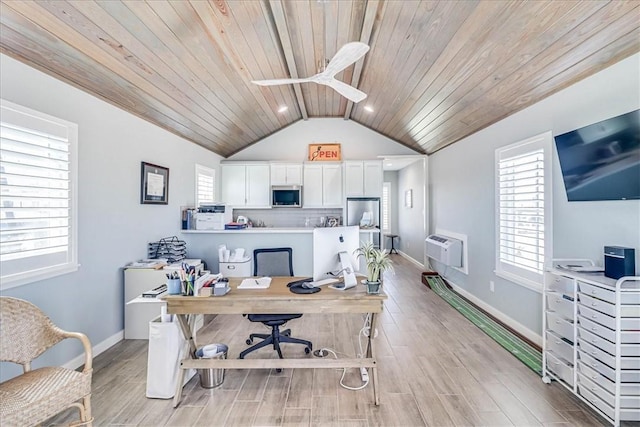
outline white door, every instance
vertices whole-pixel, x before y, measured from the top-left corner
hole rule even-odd
[[[286,170],[286,183],[289,185],[302,185],[303,180],[302,179],[302,164],[288,164],[285,166]]]
[[[333,164],[329,165],[323,165],[323,207],[343,207],[343,199],[342,166],[339,164]]]
[[[271,185],[287,185],[287,165],[283,164],[271,164]]]
[[[323,169],[322,165],[313,164],[315,165],[305,165],[303,169],[304,178],[303,185],[303,207],[322,207],[323,203]]]
[[[268,164],[262,165],[247,165],[246,168],[247,186],[246,207],[270,207],[270,169]]]
[[[234,207],[240,207],[245,205],[246,201],[246,186],[245,165],[235,165],[225,164],[221,166],[221,185],[222,201],[227,204]]]
[[[345,167],[345,194],[347,197],[354,196],[363,196],[363,178],[364,174],[363,167],[363,162],[348,161],[344,163]]]
[[[383,169],[381,161],[364,161],[363,166],[364,196],[371,197],[381,197],[382,193],[383,177]]]

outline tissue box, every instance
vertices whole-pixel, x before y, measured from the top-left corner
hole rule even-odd
[[[241,261],[227,262],[219,262],[219,272],[225,277],[248,277],[252,276],[252,271],[251,256]]]

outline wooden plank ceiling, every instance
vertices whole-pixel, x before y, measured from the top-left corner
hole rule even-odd
[[[430,154],[520,110],[640,50],[640,1],[484,1],[298,0],[92,1],[2,1],[0,13],[0,51],[65,81],[225,157],[297,121],[311,117],[342,117],[355,121],[421,153]],[[310,76],[321,70],[344,43],[361,40],[372,47],[365,57],[335,77],[369,94],[366,100],[354,105],[328,87],[312,83],[265,87],[255,86],[250,80]]]

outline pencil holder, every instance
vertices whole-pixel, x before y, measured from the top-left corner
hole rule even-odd
[[[167,293],[171,295],[178,295],[182,293],[181,284],[181,280],[179,279],[168,279],[167,282]]]

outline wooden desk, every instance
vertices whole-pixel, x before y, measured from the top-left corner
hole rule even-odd
[[[371,380],[375,404],[379,405],[379,397],[373,332],[369,334],[364,358],[347,358],[337,359],[315,358],[277,359],[195,359],[195,353],[197,349],[189,325],[188,316],[195,314],[230,314],[309,313],[346,314],[369,313],[371,317],[371,331],[375,331],[376,313],[381,313],[386,294],[368,295],[364,286],[360,286],[344,291],[336,290],[323,286],[321,291],[313,294],[294,294],[285,285],[296,278],[286,277],[274,277],[268,289],[236,289],[242,278],[230,278],[231,291],[227,295],[220,297],[193,297],[168,295],[163,298],[167,304],[167,313],[176,314],[181,330],[188,341],[190,357],[182,360],[173,407],[178,405],[181,398],[185,369],[197,368],[236,369],[307,368],[371,368]]]

